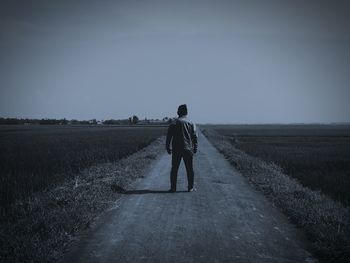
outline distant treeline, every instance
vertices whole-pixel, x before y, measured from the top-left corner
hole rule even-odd
[[[99,125],[97,124],[106,125],[124,125],[147,124],[165,124],[171,122],[171,118],[166,117],[161,120],[157,119],[147,119],[141,120],[135,115],[126,119],[112,119],[104,120],[100,121],[95,119],[87,120],[74,120],[76,119],[68,120],[64,118],[62,119],[53,119],[45,118],[41,119],[15,118],[0,118],[0,125]]]

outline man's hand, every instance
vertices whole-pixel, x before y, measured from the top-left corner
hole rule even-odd
[[[172,150],[168,147],[166,149],[168,153],[168,154],[172,154]]]

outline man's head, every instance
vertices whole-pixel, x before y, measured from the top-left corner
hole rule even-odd
[[[177,112],[180,118],[181,117],[187,115],[188,111],[187,113],[187,108],[186,104],[182,104],[184,105],[180,105],[178,108],[178,111]]]

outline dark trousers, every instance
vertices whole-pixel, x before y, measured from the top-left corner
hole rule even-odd
[[[171,190],[176,191],[177,177],[179,166],[182,158],[183,158],[185,165],[187,174],[188,184],[188,189],[189,189],[193,188],[194,180],[193,159],[193,154],[191,151],[187,150],[182,150],[184,151],[173,151],[172,156],[172,166],[170,175],[171,189]]]

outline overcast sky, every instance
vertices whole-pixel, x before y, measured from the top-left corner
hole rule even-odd
[[[126,118],[134,114],[140,117],[157,118],[176,115],[177,105],[187,103],[190,117],[197,123],[280,123],[303,122],[350,122],[350,4],[345,1],[223,1],[219,0],[207,1],[176,0],[170,1],[136,1],[42,0],[0,1],[0,117],[61,118],[91,119]]]

